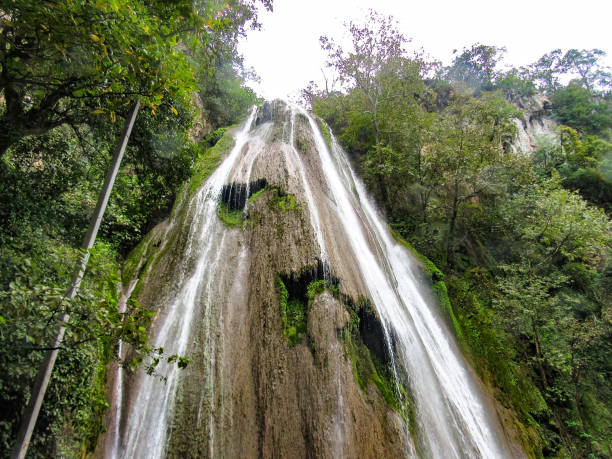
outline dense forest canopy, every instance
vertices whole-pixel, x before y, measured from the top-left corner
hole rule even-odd
[[[601,50],[554,50],[526,68],[499,70],[505,49],[478,43],[457,53],[450,67],[424,60],[419,54],[409,55],[405,49],[407,41],[392,19],[371,12],[365,24],[346,24],[352,40],[350,47],[338,46],[331,37],[321,37],[322,48],[328,52],[328,63],[338,78],[337,88],[321,88],[311,82],[302,95],[317,115],[329,125],[351,156],[395,231],[445,272],[453,325],[463,348],[483,378],[498,388],[497,397],[516,412],[525,429],[523,443],[533,455],[551,457],[608,457],[612,450],[612,320],[611,208],[612,188],[612,80]],[[515,151],[518,126],[549,117],[559,123],[555,132],[537,139],[535,151]]]
[[[323,124],[330,127],[349,154],[397,236],[437,265],[436,289],[448,290],[450,321],[465,353],[504,407],[514,413],[526,450],[540,457],[609,457],[612,453],[612,266],[611,262],[612,162],[612,76],[600,50],[553,50],[528,67],[499,70],[505,49],[480,43],[457,52],[450,67],[406,52],[407,40],[392,20],[372,12],[364,24],[348,23],[351,49],[338,45],[331,36],[320,38],[339,87],[310,85],[302,95]],[[106,369],[121,338],[136,349],[126,368],[146,367],[152,374],[163,352],[149,347],[146,330],[152,315],[131,301],[125,313],[119,313],[120,266],[149,230],[168,215],[182,183],[193,173],[193,165],[259,98],[245,83],[252,75],[237,52],[237,40],[250,27],[257,27],[257,7],[271,9],[272,1],[69,0],[45,1],[10,0],[0,3],[0,387],[0,449],[9,452],[38,366],[64,311],[72,313],[68,331],[29,451],[33,457],[83,454],[94,450],[108,405],[105,392]],[[143,104],[79,295],[70,302],[63,297],[75,259],[124,118],[137,98]],[[532,119],[552,118],[558,125],[553,136],[542,136],[533,151],[516,151],[517,130]]]

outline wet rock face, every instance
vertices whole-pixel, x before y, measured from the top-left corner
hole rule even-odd
[[[340,194],[333,195],[318,153],[310,120],[277,101],[263,105],[248,136],[229,154],[229,160],[219,167],[226,175],[215,182],[215,174],[193,195],[184,194],[172,217],[147,242],[134,272],[140,279],[133,296],[155,313],[152,333],[164,327],[177,297],[181,298],[177,316],[190,318],[180,323],[187,341],[185,353],[193,362],[181,372],[171,392],[161,385],[138,399],[143,378],[125,377],[123,429],[135,419],[134,407],[169,399],[166,426],[152,433],[146,429],[160,420],[143,421],[143,449],[153,437],[162,438],[164,452],[156,457],[274,457],[319,458],[404,457],[416,449],[408,427],[417,425],[412,414],[398,401],[406,391],[402,376],[389,371],[389,343],[395,355],[402,337],[385,331],[377,311],[368,301],[369,291],[354,250],[339,219]],[[225,226],[218,218],[218,208],[223,206],[243,219],[240,225]],[[373,233],[366,233],[362,245],[377,246]],[[183,285],[196,285],[186,295]]]
[[[556,127],[556,123],[549,117],[552,109],[550,101],[544,95],[536,95],[515,101],[516,106],[523,111],[523,118],[514,120],[516,127],[516,135],[514,141],[511,146],[511,150],[515,153],[528,154],[532,154],[542,141],[553,141],[557,138]]]
[[[385,335],[382,324],[380,320],[375,313],[371,305],[367,302],[358,309],[359,325],[359,333],[363,342],[376,359],[388,367],[391,365],[391,357],[389,347],[385,341]]]
[[[265,101],[262,107],[258,111],[255,121],[255,125],[258,126],[264,123],[268,122],[273,121],[277,123],[282,122],[287,122],[289,117],[286,104],[282,101],[278,100],[272,101]]]
[[[187,355],[193,362],[181,373],[167,430],[166,453],[167,457],[404,457],[406,425],[399,413],[390,407],[374,384],[367,381],[361,388],[354,375],[354,362],[347,348],[347,338],[351,333],[351,311],[346,304],[357,304],[364,291],[353,260],[346,256],[342,243],[330,244],[330,264],[321,262],[304,188],[300,182],[299,165],[312,184],[314,200],[324,202],[328,200],[314,150],[314,142],[305,118],[297,117],[294,129],[300,145],[300,151],[290,152],[287,143],[291,135],[290,116],[282,102],[265,103],[255,120],[261,133],[260,144],[245,147],[242,156],[255,155],[252,163],[238,164],[217,198],[231,211],[248,210],[248,222],[241,227],[229,228],[219,225],[214,238],[225,241],[222,251],[223,260],[215,277],[211,303],[200,306],[193,321]],[[186,210],[174,223],[165,226],[163,253],[156,255],[154,244],[149,245],[142,256],[155,257],[155,263],[137,290],[138,299],[162,318],[164,311],[158,300],[175,281],[172,273],[181,263],[182,252],[189,246],[188,229],[196,217],[185,202],[177,208]],[[361,314],[363,341],[381,361],[385,360],[383,330],[376,316],[363,310]],[[287,289],[287,300],[303,308],[294,340],[288,338],[279,279]],[[322,225],[334,225],[332,212],[321,211]],[[321,279],[326,285],[309,294],[309,286]]]
[[[243,210],[246,204],[248,198],[249,198],[267,186],[267,182],[264,178],[254,181],[247,184],[243,183],[233,183],[225,185],[221,188],[220,201],[225,204],[230,211]]]
[[[272,115],[271,106],[270,102],[266,101],[265,101],[263,105],[259,111],[258,112],[255,123],[256,123],[256,127],[263,123],[268,122],[272,120]]]

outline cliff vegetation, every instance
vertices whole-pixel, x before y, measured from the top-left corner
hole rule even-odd
[[[498,71],[504,48],[477,44],[458,53],[448,68],[405,51],[406,40],[392,20],[371,12],[365,24],[347,23],[352,45],[344,48],[329,37],[321,37],[321,44],[338,79],[335,87],[307,86],[302,95],[318,116],[328,124],[348,152],[396,234],[419,253],[461,345],[484,380],[494,387],[499,404],[513,411],[525,450],[531,455],[549,457],[608,457],[612,452],[612,309],[611,206],[612,176],[612,90],[610,69],[603,66],[601,50],[553,50],[529,67]],[[545,135],[530,137],[534,147],[518,152],[513,146],[522,126],[543,125],[553,119],[556,126]]]

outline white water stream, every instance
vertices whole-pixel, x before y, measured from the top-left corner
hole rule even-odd
[[[244,147],[250,138],[249,132],[256,113],[254,108],[241,130],[236,135],[234,147],[228,156],[200,189],[192,201],[194,219],[190,229],[177,280],[178,290],[172,293],[170,298],[160,298],[163,302],[169,301],[163,312],[163,317],[154,317],[155,325],[152,340],[155,346],[165,346],[165,355],[185,355],[196,312],[201,308],[207,313],[212,303],[212,285],[223,254],[225,233],[222,224],[217,217],[217,200],[223,185],[227,183],[230,173],[240,158]],[[161,364],[157,371],[166,376],[166,382],[143,374],[133,386],[138,389],[129,406],[121,441],[114,441],[115,447],[108,449],[105,453],[107,457],[127,458],[158,458],[163,456],[166,448],[166,435],[177,389],[179,370],[173,366]],[[209,371],[205,383],[212,391],[212,375]],[[203,344],[214,347],[214,340]],[[120,418],[114,424],[122,423]],[[210,443],[214,445],[214,437]]]
[[[323,234],[319,205],[331,206],[342,226],[333,230],[343,233],[357,262],[371,299],[381,317],[391,351],[395,367],[407,376],[416,406],[417,430],[419,455],[435,458],[472,457],[494,458],[511,456],[499,432],[498,421],[484,401],[476,383],[437,312],[439,306],[428,301],[429,295],[418,279],[418,267],[410,254],[393,240],[360,181],[355,175],[344,153],[332,135],[332,146],[328,147],[312,117],[301,109],[291,107],[289,143],[282,151],[290,174],[299,178],[322,261],[327,261],[326,239],[333,236]],[[189,206],[193,216],[174,290],[168,298],[159,298],[167,305],[155,322],[152,340],[158,346],[166,346],[166,354],[187,354],[194,322],[199,321],[205,329],[205,355],[210,356],[202,383],[209,400],[223,400],[223,396],[215,398],[214,394],[223,389],[215,387],[215,351],[218,335],[211,329],[220,325],[201,320],[209,315],[217,291],[215,283],[226,260],[226,231],[217,217],[217,201],[222,186],[236,180],[248,184],[255,161],[265,146],[266,126],[259,127],[256,134],[249,133],[256,113],[254,109],[235,138],[235,145],[228,156],[197,193]],[[125,411],[119,407],[113,427],[112,447],[105,449],[105,456],[115,458],[159,458],[165,455],[168,431],[179,381],[179,370],[165,366],[158,369],[168,377],[165,383],[152,377],[142,376],[134,383],[130,397],[119,396],[118,400],[130,399]],[[294,146],[295,113],[306,116],[314,139],[319,162],[329,195],[325,203],[318,202],[300,154]],[[209,427],[208,452],[210,457],[217,457],[215,421],[212,408],[207,414]],[[341,443],[344,436],[344,423],[337,427],[337,452],[342,451]],[[247,248],[242,248],[238,260],[244,259]],[[338,386],[338,396],[342,399],[342,390]],[[198,424],[202,421],[202,413],[198,413]],[[406,454],[417,454],[411,449]]]
[[[488,413],[476,384],[437,313],[431,310],[440,308],[435,304],[428,304],[425,299],[427,295],[415,275],[415,262],[410,254],[393,240],[360,181],[355,175],[337,141],[332,137],[331,153],[313,119],[308,113],[302,112],[307,116],[314,135],[322,169],[335,201],[337,213],[357,259],[372,300],[385,323],[385,330],[391,330],[397,342],[396,365],[402,365],[408,375],[415,402],[423,453],[430,457],[474,457],[495,458],[511,456],[491,425],[495,426],[496,419]],[[367,235],[374,238],[374,247],[369,244]]]

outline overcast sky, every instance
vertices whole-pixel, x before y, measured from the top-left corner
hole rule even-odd
[[[612,66],[612,0],[456,0],[376,0],[274,0],[274,13],[260,12],[260,21],[263,25],[262,30],[249,32],[246,39],[241,41],[240,50],[245,58],[245,64],[254,68],[262,80],[260,85],[253,85],[259,94],[267,98],[292,96],[311,80],[322,81],[321,69],[325,69],[325,55],[320,49],[318,36],[327,35],[341,42],[347,39],[343,24],[350,20],[361,21],[369,8],[396,18],[401,32],[412,40],[410,47],[414,49],[423,48],[430,56],[447,64],[451,62],[453,49],[461,50],[477,42],[488,45],[505,46],[507,50],[504,62],[516,66],[527,65],[555,48],[602,49],[607,53],[607,65]]]

